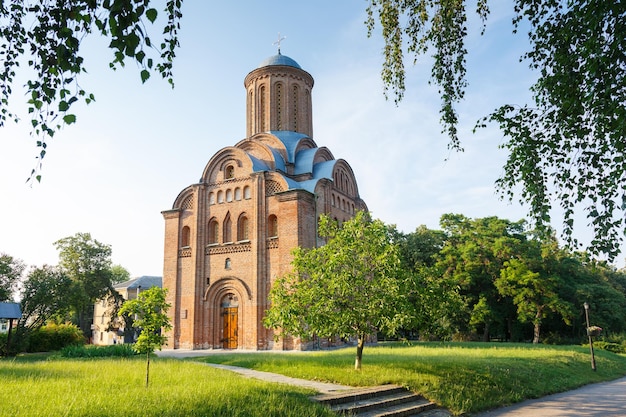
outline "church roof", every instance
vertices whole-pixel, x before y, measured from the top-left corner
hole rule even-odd
[[[302,69],[296,61],[291,58],[281,54],[279,50],[277,55],[272,56],[266,59],[260,64],[258,68],[269,66],[280,66],[278,65],[294,67],[298,69]]]
[[[314,193],[317,183],[322,179],[328,179],[333,180],[332,175],[333,169],[337,161],[335,160],[314,162],[315,157],[320,148],[307,148],[298,150],[298,145],[305,140],[312,140],[306,135],[291,131],[270,131],[269,133],[278,139],[284,148],[287,155],[287,161],[284,160],[280,151],[272,146],[267,145],[273,156],[273,160],[275,167],[274,171],[282,176],[287,184],[289,190],[298,189],[302,189]],[[305,174],[311,174],[311,178],[306,180],[300,181],[290,178],[283,174],[286,170],[286,163],[290,163],[294,165],[294,174],[298,175]],[[273,170],[265,162],[260,160],[249,153],[248,156],[252,162],[254,172],[269,171]]]

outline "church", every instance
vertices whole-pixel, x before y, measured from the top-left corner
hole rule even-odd
[[[344,159],[336,159],[328,148],[318,146],[313,139],[312,95],[314,80],[296,61],[280,53],[280,47],[277,54],[265,60],[245,77],[246,105],[246,138],[215,153],[206,165],[199,181],[183,189],[176,198],[171,209],[162,212],[165,223],[163,285],[168,291],[169,313],[172,328],[167,334],[169,349],[229,349],[278,350],[307,349],[306,345],[290,337],[275,341],[273,331],[264,327],[262,321],[269,304],[268,295],[273,282],[291,269],[292,251],[296,246],[311,248],[323,244],[316,231],[319,215],[326,214],[341,222],[348,220],[359,210],[368,210],[365,202],[360,198],[355,176],[349,164]]]

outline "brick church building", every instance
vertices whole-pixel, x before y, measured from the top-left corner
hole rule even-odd
[[[360,197],[354,173],[346,160],[335,158],[327,147],[318,147],[313,139],[312,102],[313,77],[294,60],[280,53],[280,48],[277,54],[267,59],[245,77],[246,103],[246,138],[215,153],[205,167],[199,182],[188,186],[176,197],[172,209],[162,212],[165,224],[163,286],[168,289],[169,314],[173,328],[168,334],[168,348],[205,349],[305,349],[297,340],[285,339],[275,342],[272,330],[266,329],[262,323],[265,311],[269,308],[268,295],[274,280],[290,270],[291,252],[296,246],[313,247],[320,244],[316,229],[318,216],[325,213],[342,222],[351,218],[357,210],[368,210]]]

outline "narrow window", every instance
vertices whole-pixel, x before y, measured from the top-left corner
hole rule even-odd
[[[219,190],[217,194],[217,199],[218,203],[223,203],[224,201],[224,195],[223,191]]]
[[[237,240],[240,241],[247,240],[249,239],[248,224],[248,218],[244,215],[246,214],[242,214],[239,219],[238,224],[238,235]]]
[[[181,237],[181,245],[182,247],[186,247],[190,246],[190,229],[187,225],[182,228]]]
[[[224,219],[223,232],[223,243],[232,242],[232,236],[231,231],[232,227],[232,223],[231,219],[230,214],[227,214],[225,221]]]
[[[211,244],[216,244],[218,243],[219,235],[219,225],[216,219],[214,218],[210,220],[209,224],[208,239],[208,243]]]
[[[215,195],[212,191],[209,195],[209,204],[211,205],[215,204],[216,200],[215,202]]]
[[[233,200],[232,191],[233,190],[229,189],[227,190],[226,191],[226,202],[232,202]]]
[[[241,196],[241,188],[237,187],[234,192],[234,197],[236,201],[240,201],[242,197]]]
[[[226,167],[225,172],[225,179],[230,179],[234,178],[234,167],[231,165],[230,165]]]
[[[247,187],[244,187],[244,199],[250,199],[251,197],[251,190],[249,186],[245,186]]]
[[[268,237],[277,237],[278,235],[278,224],[277,217],[274,215],[270,215],[268,219],[267,229],[268,231]]]
[[[230,258],[226,258],[225,263],[225,269],[229,270],[230,268],[231,270],[231,260]]]

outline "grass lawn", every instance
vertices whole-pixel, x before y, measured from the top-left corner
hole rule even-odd
[[[352,348],[330,351],[295,353],[240,353],[215,355],[195,360],[239,366],[301,378],[332,382],[355,386],[365,386],[391,383],[403,385],[458,414],[482,411],[549,394],[569,390],[586,384],[614,379],[626,375],[626,356],[596,349],[597,373],[591,369],[589,349],[578,346],[559,346],[497,343],[419,343],[411,346],[402,344],[382,344],[378,346],[366,346],[363,355],[363,369],[355,372],[353,365],[356,349]]]
[[[358,372],[353,370],[355,347],[330,351],[277,353],[271,352],[225,353],[186,360],[156,358],[151,361],[149,388],[145,389],[145,357],[127,358],[63,359],[55,355],[32,355],[0,360],[0,378],[4,401],[0,401],[0,416],[22,416],[248,416],[253,417],[288,416],[332,416],[330,412],[308,400],[310,390],[248,379],[230,372],[209,367],[199,361],[236,365],[301,378],[359,386],[393,383],[406,386],[458,414],[475,412],[574,388],[585,384],[613,379],[626,375],[626,356],[596,350],[597,373],[591,370],[589,350],[578,346],[562,346],[468,343],[419,343],[412,346],[401,344],[382,344],[375,347],[366,345],[363,358],[363,369]]]
[[[0,377],[3,399],[0,403],[0,416],[22,417],[69,416],[204,416],[279,417],[326,416],[335,416],[322,406],[312,403],[308,398],[314,391],[243,378],[229,371],[218,370],[202,364],[170,359],[155,358],[150,364],[150,387],[145,389],[145,357],[126,359],[66,359],[36,355],[0,360]]]

